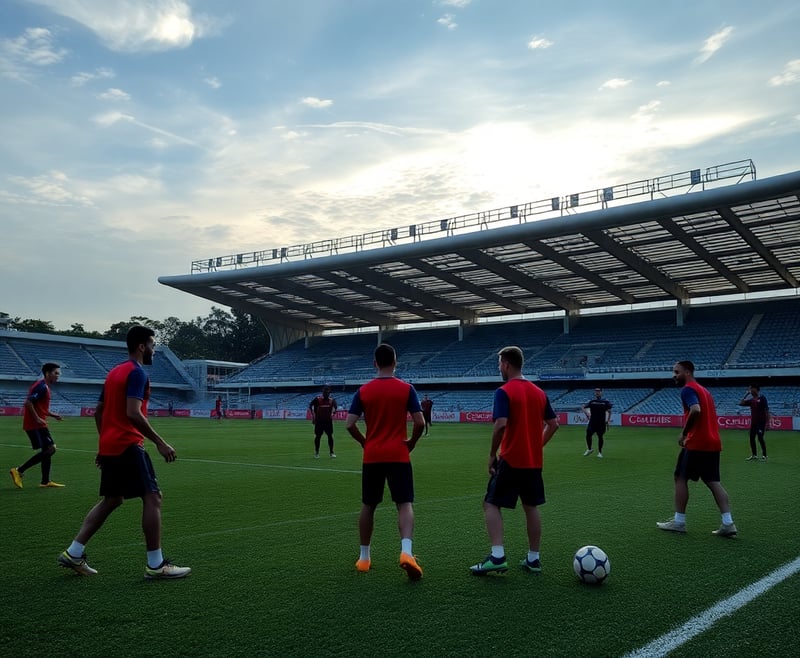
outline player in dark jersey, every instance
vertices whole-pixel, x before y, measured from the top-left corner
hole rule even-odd
[[[51,392],[49,387],[57,382],[60,376],[60,367],[57,363],[47,362],[42,367],[43,377],[35,382],[29,389],[24,406],[23,419],[23,429],[28,436],[32,449],[40,451],[19,467],[10,469],[10,475],[14,484],[18,488],[23,488],[23,475],[28,469],[37,464],[41,466],[41,475],[40,488],[60,488],[66,486],[50,480],[51,464],[52,455],[56,452],[56,446],[48,428],[47,417],[51,417],[59,421],[63,420],[61,416],[50,411]]]
[[[508,568],[503,541],[503,525],[502,508],[514,509],[520,499],[525,514],[528,539],[528,554],[519,562],[524,571],[536,573],[541,571],[540,555],[541,519],[538,507],[546,501],[542,476],[543,448],[559,428],[557,417],[544,391],[523,376],[522,369],[524,358],[522,350],[514,345],[501,350],[498,355],[498,368],[505,384],[495,391],[493,410],[494,423],[488,461],[489,482],[484,500],[485,521],[491,544],[491,553],[481,561],[469,568],[474,575],[483,575],[494,572],[504,573]]]
[[[356,569],[361,572],[369,572],[371,565],[370,545],[374,527],[374,516],[377,506],[383,500],[384,488],[387,483],[398,513],[398,523],[401,539],[400,567],[405,570],[410,580],[419,580],[422,576],[422,570],[412,552],[412,541],[414,525],[414,488],[410,454],[424,430],[424,421],[417,393],[412,385],[395,377],[396,355],[394,348],[387,344],[380,344],[374,352],[374,364],[377,370],[377,377],[361,386],[353,397],[346,421],[346,429],[363,448],[362,481],[362,505],[359,518],[360,556],[356,563]],[[357,422],[363,414],[366,426],[366,437],[359,428]],[[413,422],[412,437],[408,437],[408,414]]]
[[[425,429],[424,436],[428,435],[430,428],[432,424],[432,410],[433,402],[426,393],[423,398],[420,402],[422,412],[425,423]]]
[[[593,452],[592,443],[592,438],[593,434],[597,434],[598,442],[598,449],[597,458],[603,458],[604,435],[608,428],[611,414],[612,403],[603,397],[602,388],[595,388],[594,393],[594,397],[581,407],[588,420],[588,424],[586,430],[586,442],[587,448],[582,455],[587,456]]]
[[[128,332],[126,340],[130,358],[112,369],[106,378],[94,416],[99,435],[99,446],[96,461],[101,473],[100,494],[103,498],[87,514],[77,535],[69,547],[58,556],[58,564],[81,575],[92,575],[98,572],[87,564],[85,546],[113,512],[128,498],[142,498],[142,526],[147,552],[145,574],[146,579],[173,579],[186,577],[192,569],[175,565],[163,557],[161,545],[161,494],[151,460],[144,448],[145,437],[155,443],[159,453],[168,463],[176,461],[176,452],[151,426],[147,417],[147,406],[150,396],[150,380],[142,365],[151,365],[154,352],[154,330],[141,326],[134,326]]]
[[[709,391],[694,379],[694,364],[689,360],[677,362],[673,368],[673,379],[681,389],[680,395],[684,413],[684,425],[677,444],[681,447],[674,473],[674,496],[675,514],[672,520],[657,523],[657,527],[662,530],[679,533],[686,533],[686,510],[689,498],[688,481],[701,479],[711,492],[721,514],[722,524],[712,534],[723,537],[733,537],[738,533],[730,511],[729,495],[720,482],[720,454],[722,449],[715,403]]]
[[[760,386],[752,384],[739,403],[739,406],[746,406],[750,408],[751,412],[751,421],[749,438],[750,442],[751,454],[746,461],[754,461],[758,459],[756,449],[756,440],[757,438],[762,452],[761,461],[767,461],[767,451],[765,441],[765,433],[768,426],[770,415],[768,403],[766,397],[760,393]]]
[[[337,402],[331,395],[331,387],[327,385],[323,386],[321,395],[316,396],[309,404],[309,408],[311,412],[311,419],[314,426],[314,436],[315,458],[319,458],[319,453],[321,437],[324,432],[327,435],[330,457],[337,458],[334,449],[333,426],[333,417],[337,409]]]

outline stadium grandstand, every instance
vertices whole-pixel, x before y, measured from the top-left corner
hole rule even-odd
[[[437,421],[486,420],[498,380],[496,352],[505,345],[518,344],[526,353],[525,373],[545,389],[566,423],[583,423],[581,408],[597,385],[614,404],[613,423],[680,413],[670,369],[678,358],[695,361],[699,377],[714,393],[721,415],[746,418],[747,410],[736,406],[747,383],[760,382],[783,429],[800,429],[800,171],[757,181],[754,163],[746,160],[466,215],[307,244],[193,261],[189,275],[162,276],[161,283],[256,316],[266,325],[272,341],[269,352],[248,365],[201,360],[182,363],[167,349],[160,348],[151,373],[155,410],[164,410],[170,400],[185,415],[207,416],[217,395],[222,395],[226,408],[248,418],[305,418],[310,399],[324,383],[331,384],[342,411],[358,386],[373,376],[372,351],[380,340],[394,344],[399,356],[397,374],[431,397]],[[107,370],[124,357],[124,344],[0,330],[0,410],[14,408],[46,359],[62,363],[62,379],[54,391],[54,406],[91,407]]]

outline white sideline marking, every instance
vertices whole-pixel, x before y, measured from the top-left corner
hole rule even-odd
[[[355,474],[361,474],[361,470],[335,469],[329,468],[279,465],[258,463],[237,462],[217,460],[209,460],[194,458],[181,458],[179,457],[177,461],[239,466],[267,468],[289,470],[325,472]],[[92,450],[69,448],[57,448],[61,452],[72,452],[96,454],[97,450]],[[0,447],[23,448],[30,446],[26,446],[13,444],[0,444]]]
[[[790,562],[777,569],[760,580],[744,588],[729,598],[719,602],[700,614],[693,617],[681,626],[672,630],[643,647],[633,652],[627,654],[622,658],[659,658],[665,656],[709,628],[722,618],[732,614],[754,599],[763,594],[773,587],[800,571],[800,556]]]

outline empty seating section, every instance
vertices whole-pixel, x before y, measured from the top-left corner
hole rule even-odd
[[[784,366],[789,365],[800,366],[800,316],[800,300],[788,300],[780,302],[773,302],[769,304],[754,333],[737,360],[736,365],[761,367],[768,366]]]
[[[653,388],[607,388],[603,390],[603,397],[613,404],[612,412],[616,413],[625,411],[640,402],[653,393]],[[584,388],[571,391],[554,400],[550,399],[556,411],[574,411],[581,410],[584,404],[594,397],[594,388]]]
[[[41,367],[44,362],[51,361],[60,364],[62,378],[101,379],[105,377],[105,371],[87,352],[81,345],[64,343],[49,343],[37,341],[14,341],[9,344],[13,350],[26,364],[34,373],[41,373]]]

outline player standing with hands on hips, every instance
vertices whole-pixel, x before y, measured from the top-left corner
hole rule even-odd
[[[524,377],[521,371],[524,359],[522,349],[513,345],[500,350],[498,368],[505,384],[495,391],[493,413],[494,422],[488,464],[490,478],[484,500],[485,521],[491,544],[491,553],[482,561],[470,567],[471,572],[476,575],[507,571],[508,567],[503,542],[503,521],[501,508],[515,509],[518,498],[522,503],[526,520],[529,548],[527,555],[519,564],[526,572],[541,572],[540,553],[541,521],[538,507],[546,502],[542,477],[543,448],[559,428],[557,417],[544,391]]]
[[[126,341],[130,358],[110,371],[106,378],[94,416],[99,435],[99,447],[96,461],[101,471],[100,494],[103,498],[87,514],[77,535],[69,547],[58,556],[58,564],[81,575],[92,575],[98,572],[87,564],[85,546],[113,512],[128,498],[142,498],[142,525],[147,550],[145,579],[170,579],[183,578],[191,572],[191,568],[176,566],[163,557],[161,545],[161,494],[151,460],[143,446],[145,437],[155,444],[159,453],[168,463],[176,461],[176,452],[151,426],[147,417],[147,404],[150,397],[150,380],[142,365],[151,365],[154,352],[154,330],[141,326],[134,326],[127,333]]]
[[[662,530],[679,533],[686,533],[686,512],[689,496],[688,481],[701,479],[711,492],[721,514],[723,524],[711,534],[724,537],[733,537],[738,533],[730,511],[729,496],[720,481],[720,455],[722,448],[714,400],[708,390],[695,381],[694,375],[695,365],[689,360],[677,362],[673,368],[673,378],[676,384],[681,387],[680,395],[684,410],[684,425],[677,444],[681,447],[674,473],[674,497],[675,513],[673,519],[665,522],[657,522],[657,527]]]
[[[612,403],[602,397],[602,388],[595,388],[594,393],[594,398],[583,405],[582,409],[587,418],[588,422],[586,433],[586,442],[587,448],[582,456],[588,456],[593,452],[592,443],[592,435],[596,433],[598,438],[598,450],[597,457],[603,459],[604,435],[608,428],[610,422]]]

